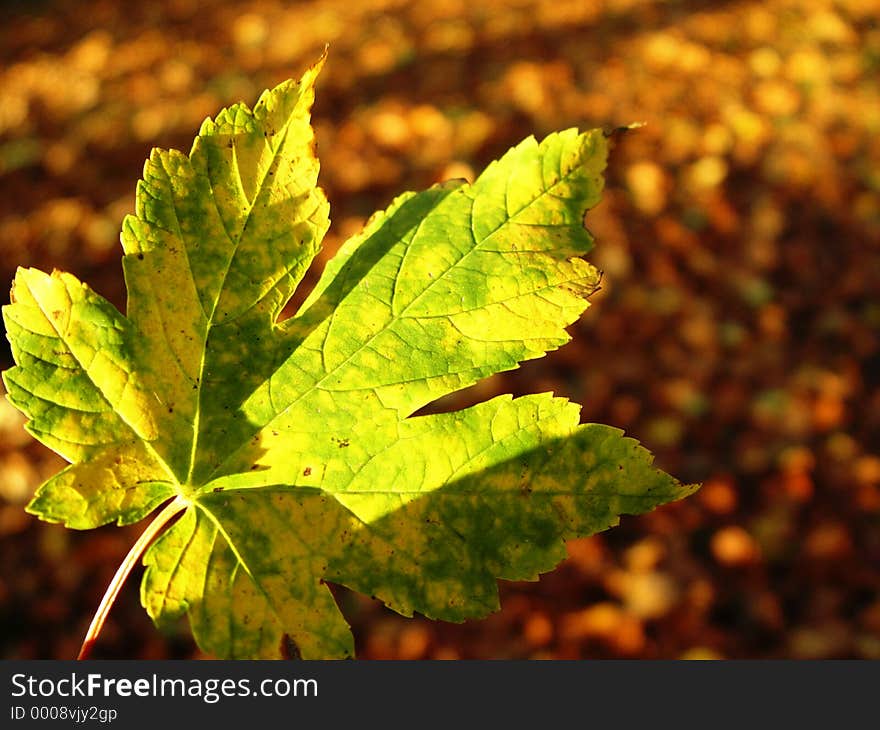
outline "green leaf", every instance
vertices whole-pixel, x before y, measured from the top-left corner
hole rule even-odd
[[[497,579],[536,579],[564,559],[564,540],[598,531],[696,490],[652,467],[650,454],[615,428],[579,422],[579,407],[551,394],[498,398],[454,413],[412,416],[438,398],[563,345],[600,277],[582,257],[593,246],[582,217],[600,198],[608,141],[600,131],[563,130],[538,143],[530,137],[491,165],[473,184],[456,181],[401,196],[342,247],[294,317],[278,321],[329,227],[327,202],[320,188],[309,113],[322,60],[297,83],[289,81],[262,95],[253,110],[238,103],[204,123],[189,155],[154,149],[138,185],[136,213],[124,220],[122,235],[128,301],[126,317],[69,274],[19,270],[4,317],[17,365],[3,374],[10,401],[28,416],[30,433],[72,463],[41,487],[28,509],[42,518],[76,528],[137,521],[172,497],[185,509],[146,552],[141,601],[157,625],[187,615],[199,646],[221,657],[344,657],[353,654],[353,640],[325,582],[339,583],[377,597],[398,612],[458,621],[498,608]]]

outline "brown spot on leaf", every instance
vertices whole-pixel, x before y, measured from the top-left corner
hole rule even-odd
[[[280,643],[280,653],[283,658],[289,660],[297,660],[302,658],[300,651],[297,645],[289,635],[285,633],[282,635]]]

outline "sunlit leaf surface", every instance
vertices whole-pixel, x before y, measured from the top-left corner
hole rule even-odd
[[[457,412],[413,417],[423,405],[562,346],[599,281],[598,271],[581,257],[593,246],[582,217],[599,199],[608,143],[600,131],[565,130],[538,142],[530,137],[488,167],[473,184],[455,181],[401,196],[341,248],[295,317],[278,319],[313,258],[329,225],[329,206],[320,188],[309,113],[318,66],[264,94],[253,109],[238,103],[204,123],[190,153],[154,150],[138,186],[136,214],[124,220],[122,236],[128,303],[126,316],[71,275],[20,269],[4,319],[17,365],[3,374],[10,400],[29,417],[29,432],[72,463],[41,487],[28,509],[44,519],[80,529],[135,522],[173,496],[187,504],[179,519],[162,534],[146,555],[141,601],[158,624],[186,614],[201,648],[221,657],[345,657],[354,653],[351,632],[324,581],[339,583],[376,597],[398,612],[458,621],[497,609],[497,579],[534,579],[564,559],[563,541],[615,525],[619,515],[641,513],[694,491],[652,467],[650,454],[615,428],[579,422],[579,407],[551,394],[497,398]]]

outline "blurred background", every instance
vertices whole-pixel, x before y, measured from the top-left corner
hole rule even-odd
[[[596,536],[569,543],[569,559],[537,583],[502,583],[503,610],[484,620],[455,625],[399,617],[368,599],[338,591],[362,658],[880,658],[880,27],[879,0],[492,0],[320,0],[165,0],[143,3],[102,0],[0,1],[0,287],[5,293],[17,265],[70,270],[120,307],[125,303],[117,235],[123,215],[133,210],[135,184],[152,145],[188,150],[202,118],[305,70],[330,43],[329,60],[319,81],[314,121],[333,225],[317,266],[397,193],[453,177],[470,177],[520,139],[572,126],[609,128],[642,120],[647,126],[620,138],[611,156],[606,196],[586,219],[599,244],[589,258],[605,272],[602,291],[561,350],[469,390],[461,404],[500,394],[551,391],[583,404],[583,419],[622,426],[654,452],[659,466],[686,481],[705,482],[699,494]],[[64,464],[26,435],[18,412],[0,402],[0,658],[73,658],[106,584],[143,526],[79,533],[39,522],[21,510],[38,484]],[[201,657],[184,627],[162,636],[139,605],[137,571],[111,613],[94,657]],[[12,365],[5,341],[0,366]]]

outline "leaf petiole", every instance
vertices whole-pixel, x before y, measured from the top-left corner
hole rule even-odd
[[[188,502],[178,495],[162,509],[140,536],[129,551],[112,578],[86,633],[77,660],[87,659],[122,586],[135,565],[149,546],[170,520],[188,506]]]

